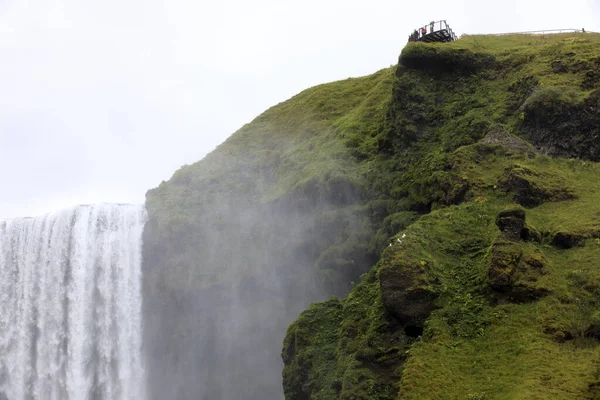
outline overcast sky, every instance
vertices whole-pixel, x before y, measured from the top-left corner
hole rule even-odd
[[[145,191],[168,179],[177,168],[200,159],[245,123],[270,107],[315,84],[364,75],[394,64],[408,34],[418,25],[445,18],[458,34],[504,32],[561,28],[573,28],[600,31],[600,0],[505,0],[501,3],[476,0],[441,1],[333,0],[274,1],[268,0],[191,1],[177,0],[0,0],[0,217],[37,215],[80,203],[111,202],[143,203]]]

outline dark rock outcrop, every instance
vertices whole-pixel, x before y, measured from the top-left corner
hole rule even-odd
[[[580,234],[564,232],[558,232],[553,236],[552,240],[552,244],[557,247],[563,249],[567,249],[578,246],[582,246],[585,240],[585,236]]]
[[[476,52],[466,49],[457,49],[427,46],[420,43],[416,43],[406,47],[400,56],[399,63],[409,68],[424,70],[425,72],[434,74],[451,73],[462,75],[472,74],[486,68],[492,68],[495,64],[495,57],[489,54]]]
[[[395,263],[393,267],[383,268],[380,272],[379,277],[382,294],[383,304],[387,311],[398,319],[405,329],[422,329],[427,318],[435,308],[433,302],[435,298],[435,294],[429,289],[424,277],[423,265],[416,261],[408,258]]]
[[[491,288],[502,296],[518,302],[536,300],[548,294],[549,290],[543,286],[538,285],[538,278],[546,274],[544,256],[540,251],[532,251],[526,252],[522,240],[529,238],[529,234],[532,230],[525,225],[525,210],[518,208],[512,208],[500,212],[496,218],[496,224],[502,233],[492,244],[489,255],[488,283]]]
[[[572,158],[580,158],[595,161],[600,161],[600,89],[596,90],[580,103],[573,99],[568,99],[560,88],[552,92],[549,87],[547,95],[536,97],[544,97],[537,101],[526,101],[523,125],[523,131],[531,141],[541,152],[551,155]],[[598,84],[595,80],[599,73],[593,71],[588,73],[584,81],[586,87],[593,87]],[[529,98],[533,99],[534,95]]]
[[[510,240],[517,241],[522,237],[525,224],[525,210],[518,208],[501,211],[496,218],[495,223],[506,238]]]

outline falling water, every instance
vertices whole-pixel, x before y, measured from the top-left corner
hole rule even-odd
[[[0,400],[86,400],[141,400],[145,399],[143,366],[141,355],[141,239],[146,213],[142,206],[101,204],[92,206],[82,206],[37,218],[23,218],[0,221]]]

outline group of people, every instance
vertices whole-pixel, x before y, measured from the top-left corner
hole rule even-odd
[[[426,26],[424,26],[419,29],[415,29],[413,33],[410,35],[408,41],[411,42],[417,41],[428,34]],[[430,29],[429,33],[433,33],[435,21],[433,21],[428,25],[430,25]]]

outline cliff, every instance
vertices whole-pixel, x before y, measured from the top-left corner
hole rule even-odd
[[[574,35],[547,36],[467,37],[448,45],[409,44],[402,52],[397,66],[388,116],[388,129],[380,151],[398,162],[397,183],[401,193],[421,215],[416,221],[390,236],[377,264],[346,297],[312,305],[288,329],[282,354],[285,365],[283,376],[286,399],[583,399],[598,398],[600,354],[598,320],[600,269],[600,195],[598,154],[600,126],[600,35]]]
[[[397,66],[363,77],[314,87],[270,109],[239,130],[201,162],[184,167],[147,194],[148,221],[144,234],[144,315],[150,391],[156,399],[281,399],[280,344],[285,335],[283,384],[286,399],[499,398],[584,398],[595,394],[598,377],[600,322],[595,314],[600,277],[597,260],[600,211],[597,178],[599,158],[600,34],[572,34],[547,36],[467,37],[448,45],[412,43],[403,50]]]
[[[385,204],[379,204],[369,181],[370,162],[359,153],[377,153],[377,136],[382,133],[391,93],[393,71],[391,67],[364,78],[346,80],[312,88],[270,109],[237,132],[202,161],[182,168],[167,182],[148,192],[146,206],[150,217],[144,233],[144,311],[146,352],[149,356],[149,382],[153,399],[282,399],[280,346],[288,325],[310,302],[348,293],[351,284],[377,262],[379,248],[371,241],[384,217]]]

